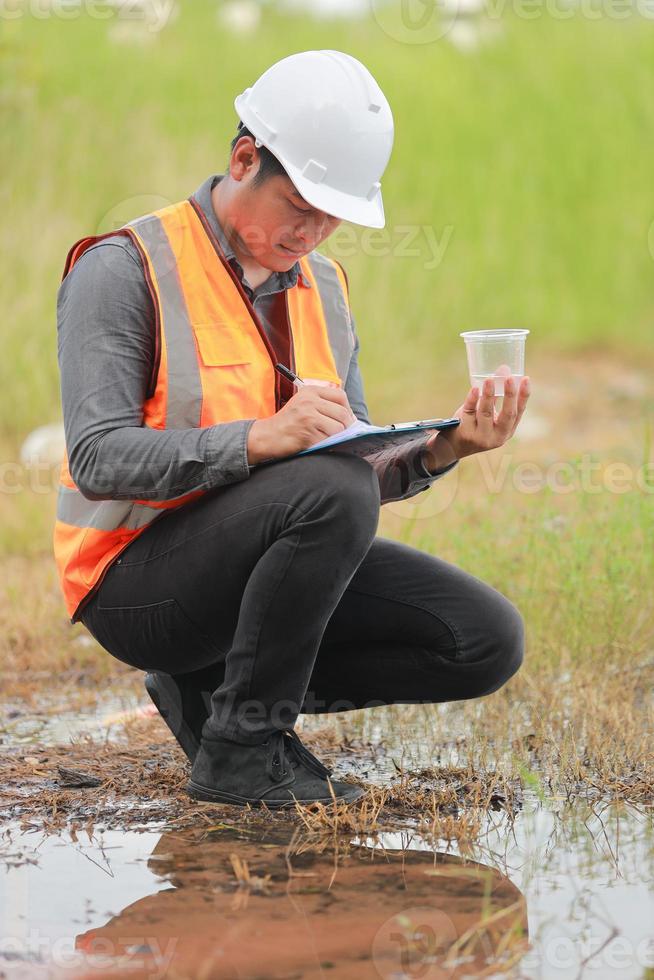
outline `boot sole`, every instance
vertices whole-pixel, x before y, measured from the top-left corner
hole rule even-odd
[[[192,798],[207,802],[224,803],[241,806],[249,805],[253,807],[265,806],[272,809],[281,809],[295,806],[295,800],[281,801],[269,801],[258,798],[250,798],[212,789],[196,784],[191,780],[187,785],[187,792]],[[326,798],[316,798],[304,800],[300,799],[296,801],[302,805],[308,805],[316,803],[332,804],[335,800],[330,796]],[[336,796],[337,801],[340,800],[348,804],[356,801],[366,794],[363,789],[356,796],[348,798]]]

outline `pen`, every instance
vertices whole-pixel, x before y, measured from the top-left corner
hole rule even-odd
[[[297,384],[303,385],[305,382],[295,374],[287,367],[279,363],[275,364],[275,369],[280,373],[288,380]]]

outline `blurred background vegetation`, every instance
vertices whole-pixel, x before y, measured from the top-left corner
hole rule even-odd
[[[224,171],[237,120],[232,100],[276,59],[307,48],[338,48],[362,59],[389,97],[396,123],[395,147],[383,183],[387,225],[381,238],[350,225],[346,236],[324,246],[346,266],[359,335],[365,389],[373,421],[452,414],[469,386],[461,329],[528,326],[527,365],[534,391],[520,438],[492,454],[493,466],[509,450],[511,471],[526,459],[550,465],[594,452],[601,465],[624,459],[634,471],[651,461],[652,380],[654,323],[654,21],[638,11],[621,18],[570,5],[562,16],[506,3],[501,16],[469,15],[431,41],[403,35],[384,3],[362,4],[359,16],[328,17],[275,3],[180,2],[160,31],[101,4],[61,5],[48,17],[46,0],[15,3],[13,16],[0,16],[1,289],[3,300],[0,449],[4,461],[16,461],[25,436],[38,425],[61,421],[56,330],[56,294],[68,248],[80,237],[108,230],[157,206],[189,196],[210,173]],[[549,651],[577,638],[579,648],[589,641],[580,626],[615,617],[596,642],[611,656],[627,635],[644,650],[651,637],[639,587],[652,572],[652,498],[641,491],[557,494],[545,479],[538,494],[520,493],[509,479],[490,493],[486,460],[463,461],[459,476],[440,481],[419,503],[386,507],[381,529],[450,558],[504,591],[528,613],[533,647]],[[55,493],[35,493],[22,482],[20,491],[0,494],[1,538],[7,586],[4,619],[14,633],[13,649],[39,649],[52,624],[66,625],[49,552]],[[25,594],[42,587],[50,598],[41,617],[26,608]]]
[[[4,435],[16,436],[59,415],[54,302],[67,250],[78,237],[106,229],[106,215],[120,208],[122,221],[136,216],[145,195],[175,201],[189,195],[209,173],[225,170],[228,145],[237,125],[232,99],[274,61],[294,51],[315,47],[339,47],[364,61],[382,85],[394,111],[397,139],[383,185],[388,225],[384,241],[350,227],[362,247],[342,259],[350,276],[369,396],[379,415],[398,408],[385,402],[390,385],[394,403],[411,377],[434,387],[424,411],[448,413],[454,406],[440,402],[443,359],[454,353],[460,362],[458,391],[467,383],[460,330],[507,326],[529,326],[528,350],[562,352],[601,344],[621,354],[650,353],[654,336],[654,258],[647,244],[654,213],[654,21],[540,17],[537,21],[505,13],[501,33],[472,51],[460,49],[445,36],[434,43],[402,43],[387,34],[373,16],[328,20],[284,13],[265,5],[258,27],[235,29],[214,2],[184,3],[161,31],[148,30],[139,19],[28,16],[0,21],[0,144],[4,158],[1,284],[4,312],[0,386]],[[439,265],[427,269],[433,254],[423,231],[409,245],[419,255],[402,255],[406,225],[429,226],[445,250]]]

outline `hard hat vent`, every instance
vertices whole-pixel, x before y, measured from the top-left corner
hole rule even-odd
[[[307,162],[307,163],[302,171],[303,176],[315,183],[321,183],[326,175],[327,173],[327,167],[312,159]]]
[[[381,188],[381,182],[375,182],[366,196],[367,200],[370,201],[374,200]]]

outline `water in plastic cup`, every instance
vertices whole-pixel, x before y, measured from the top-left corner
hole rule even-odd
[[[492,330],[467,331],[460,334],[466,345],[469,372],[472,386],[478,386],[481,395],[485,379],[490,377],[495,379],[495,396],[504,396],[504,379],[511,374],[518,384],[524,375],[525,343],[529,329],[498,329]]]

